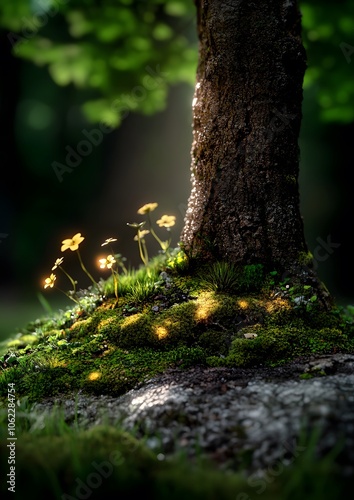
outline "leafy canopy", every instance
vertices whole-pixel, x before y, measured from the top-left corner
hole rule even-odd
[[[46,66],[53,80],[60,86],[72,85],[78,89],[84,112],[88,119],[94,122],[101,121],[117,127],[127,111],[136,111],[149,114],[164,108],[169,85],[181,82],[194,83],[197,55],[195,8],[193,0],[15,0],[3,0],[0,9],[0,25],[4,30],[16,56],[29,60],[40,66]],[[300,1],[303,18],[303,39],[307,50],[309,67],[306,73],[304,84],[305,91],[310,88],[315,88],[321,117],[325,120],[347,122],[354,120],[354,87],[352,83],[354,67],[354,40],[354,0],[328,1]]]
[[[354,88],[353,84],[354,70],[354,0],[328,1],[311,0],[300,2],[302,15],[303,41],[307,51],[308,68],[305,74],[304,87],[305,91],[311,87],[315,89],[321,118],[325,121],[350,122],[354,120]]]
[[[194,6],[190,0],[165,1],[161,0],[104,0],[100,2],[88,0],[5,0],[1,8],[0,25],[8,31],[7,37],[16,56],[27,59],[40,66],[46,66],[53,80],[60,86],[72,85],[79,89],[84,101],[83,110],[90,121],[101,121],[117,127],[127,110],[150,114],[163,108],[169,85],[178,82],[193,83],[197,57],[196,45],[191,42],[190,32],[195,41]]]

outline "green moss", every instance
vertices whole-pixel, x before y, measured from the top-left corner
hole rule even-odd
[[[200,346],[204,349],[206,353],[209,357],[208,365],[211,362],[209,358],[215,356],[215,355],[222,356],[226,356],[228,353],[230,345],[230,333],[226,331],[222,331],[218,330],[209,329],[201,334],[198,342]]]
[[[218,356],[214,355],[212,356],[208,356],[206,359],[206,364],[211,367],[220,367],[227,366],[228,364],[225,356]]]
[[[272,327],[259,327],[255,329],[256,338],[245,339],[237,338],[233,340],[229,354],[226,360],[228,365],[245,366],[264,364],[272,365],[276,364],[280,364],[300,356],[312,354],[329,354],[340,351],[344,351],[353,349],[354,345],[348,342],[348,338],[339,330],[332,328],[324,328],[320,330],[312,330],[306,327],[300,328],[290,326],[286,328]]]
[[[304,266],[312,268],[313,264],[313,256],[311,252],[309,251],[307,252],[300,252],[298,256],[298,260],[299,264]]]
[[[286,178],[287,183],[291,185],[297,184],[297,177],[292,175],[286,175],[285,180]]]
[[[111,327],[112,338],[120,347],[149,347],[157,344],[152,327],[152,322],[149,314],[137,313],[125,318],[116,326],[114,330]]]
[[[116,308],[114,297],[110,297],[90,313],[78,310],[69,311],[55,318],[36,321],[4,346],[4,355],[0,357],[0,397],[6,398],[8,382],[15,382],[18,395],[27,395],[34,401],[43,397],[79,389],[89,392],[111,394],[121,394],[148,378],[173,366],[189,366],[195,364],[206,364],[210,366],[250,366],[279,364],[304,355],[354,351],[354,326],[349,315],[344,316],[337,310],[325,313],[315,307],[308,311],[296,307],[290,297],[276,295],[270,284],[265,284],[262,266],[253,265],[230,271],[230,266],[217,266],[213,269],[224,270],[226,278],[231,276],[235,287],[231,293],[220,289],[208,290],[204,289],[200,273],[196,274],[191,267],[179,274],[176,265],[173,270],[168,270],[168,279],[159,277],[157,261],[153,271],[143,269],[126,279],[132,283],[151,283],[156,279],[153,293],[142,294],[141,300],[137,302],[127,287]],[[236,292],[237,287],[244,292]]]
[[[10,348],[14,348],[12,347],[18,348],[22,348],[28,345],[32,345],[38,342],[38,338],[36,335],[26,334],[25,335],[21,335],[20,338],[15,339],[11,340],[7,343],[7,347]]]
[[[242,268],[240,273],[239,282],[239,287],[238,292],[247,292],[260,291],[264,283],[264,269],[262,264],[250,264],[252,265],[247,265]]]
[[[78,339],[81,337],[87,336],[90,333],[95,331],[96,323],[94,320],[94,314],[93,316],[88,318],[89,319],[80,320],[75,322],[70,329],[70,333],[73,337]]]
[[[185,275],[188,273],[189,267],[189,259],[186,253],[181,249],[177,251],[174,251],[167,261],[167,265],[168,269],[179,275]]]
[[[167,346],[192,345],[198,336],[196,329],[198,323],[197,314],[197,301],[190,301],[188,302],[174,305],[169,310],[161,312],[161,315],[155,317],[153,322],[154,334],[160,345]]]

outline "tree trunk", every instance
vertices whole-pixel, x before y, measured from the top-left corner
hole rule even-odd
[[[296,1],[268,0],[196,0],[199,43],[199,60],[193,107],[192,187],[181,240],[189,256],[205,261],[225,260],[240,265],[262,263],[269,269],[280,269],[284,272],[298,269],[308,251],[304,236],[303,223],[300,215],[298,182],[299,160],[298,139],[302,115],[302,86],[306,63],[306,54],[301,39],[301,17]]]

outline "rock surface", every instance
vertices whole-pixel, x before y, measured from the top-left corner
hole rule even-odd
[[[96,396],[80,393],[64,400],[52,398],[37,404],[35,408],[39,419],[56,404],[63,408],[67,422],[76,420],[79,425],[87,427],[104,423],[119,424],[125,429],[146,440],[146,444],[163,458],[182,451],[192,458],[203,453],[221,468],[237,470],[241,465],[248,473],[257,474],[268,469],[276,471],[300,458],[309,445],[301,441],[301,436],[310,437],[313,432],[318,432],[319,439],[315,457],[324,455],[338,445],[337,461],[344,475],[354,474],[354,355],[339,354],[318,358],[308,358],[275,368],[258,367],[250,369],[197,367],[186,370],[175,369],[152,379],[121,397]],[[304,373],[313,378],[300,378]]]

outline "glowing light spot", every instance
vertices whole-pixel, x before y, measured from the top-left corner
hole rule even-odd
[[[200,304],[197,309],[196,314],[196,318],[199,320],[205,320],[209,317],[210,313],[210,309],[209,309],[208,305],[204,304]]]
[[[108,318],[101,321],[98,326],[98,330],[107,326],[114,321],[114,318],[112,317],[110,318]]]
[[[88,376],[88,380],[93,381],[98,380],[101,376],[101,372],[97,371],[93,371],[95,372],[91,372]]]
[[[128,317],[124,320],[121,326],[121,328],[124,328],[135,324],[139,322],[143,315],[142,313],[138,313]]]
[[[268,313],[271,313],[278,310],[283,309],[291,309],[291,307],[288,301],[281,298],[275,298],[277,299],[271,301],[267,301],[265,304],[265,308]]]
[[[65,367],[67,366],[67,362],[60,360],[55,357],[51,358],[50,357],[47,363],[46,363],[49,367],[53,368],[60,367]]]
[[[201,296],[197,299],[196,306],[197,306],[195,315],[197,320],[203,321],[208,319],[220,306],[219,302],[213,297],[211,293],[207,292],[209,293],[204,293],[200,295]]]
[[[166,338],[168,335],[168,331],[166,327],[162,326],[157,326],[155,329],[155,333],[159,340]]]
[[[249,303],[245,300],[240,300],[239,299],[238,304],[242,309],[247,309],[249,307]]]
[[[146,408],[150,408],[155,406],[159,406],[165,404],[168,399],[174,394],[174,390],[172,389],[170,384],[160,386],[158,393],[157,393],[155,388],[145,391],[143,396],[139,396],[133,399],[132,399],[129,409],[130,413],[134,413],[138,407],[140,412]]]

